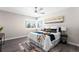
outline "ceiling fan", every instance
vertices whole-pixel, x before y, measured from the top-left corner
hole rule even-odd
[[[35,17],[36,20],[38,20],[40,16],[40,15],[44,15],[45,13],[44,8],[42,7],[34,7],[34,11],[38,16],[39,14],[39,17]]]
[[[44,9],[43,7],[34,7],[35,9],[35,13],[44,14],[45,14]]]

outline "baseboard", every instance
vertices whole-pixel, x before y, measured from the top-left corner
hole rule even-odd
[[[26,37],[28,36],[19,36],[17,37],[9,38],[5,38],[5,41],[14,39]]]
[[[67,42],[67,43],[72,45],[77,46],[79,47],[79,44],[71,42]]]
[[[9,40],[20,38],[26,37],[28,36],[18,36],[20,37],[16,37],[5,39],[6,41]],[[79,47],[79,44],[71,42],[67,42],[67,43],[72,45],[77,46]]]

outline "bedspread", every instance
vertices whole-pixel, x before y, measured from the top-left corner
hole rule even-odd
[[[29,33],[28,37],[32,40],[36,42],[37,43],[33,43],[35,44],[38,43],[42,49],[45,49],[43,50],[47,51],[52,47],[52,43],[50,39],[50,36],[42,34],[37,34],[39,33],[30,32],[32,33]]]

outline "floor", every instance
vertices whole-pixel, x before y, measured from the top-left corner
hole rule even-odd
[[[25,37],[23,38],[14,39],[6,41],[5,42],[5,43],[2,48],[2,51],[5,52],[19,52],[20,50],[19,43],[26,41],[27,38]]]
[[[22,52],[20,49],[19,45],[18,44],[27,40],[27,38],[25,36],[24,38],[20,38],[6,41],[2,48],[2,51],[5,52]],[[62,43],[59,44],[50,50],[50,52],[79,52],[79,47],[67,44],[60,44]]]

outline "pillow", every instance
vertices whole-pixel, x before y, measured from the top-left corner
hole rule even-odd
[[[43,34],[43,32],[42,32],[36,32],[34,33]]]

